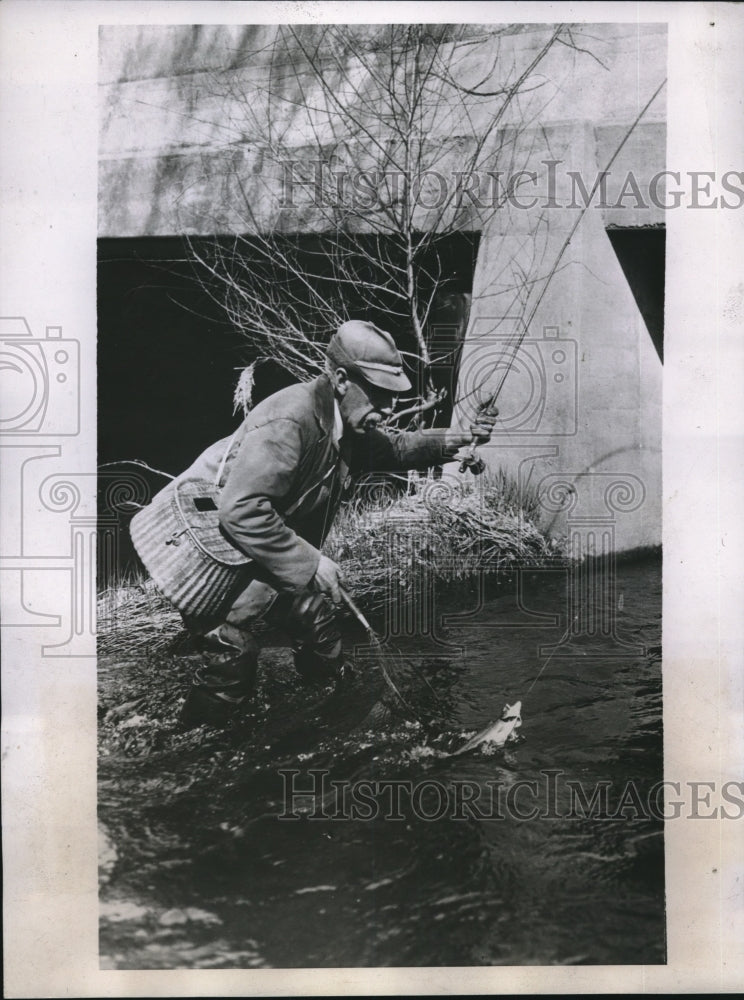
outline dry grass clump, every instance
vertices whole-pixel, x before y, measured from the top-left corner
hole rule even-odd
[[[561,546],[540,529],[537,518],[537,505],[533,496],[520,494],[514,483],[503,476],[410,478],[405,492],[397,496],[377,491],[375,498],[363,493],[342,508],[324,547],[324,552],[341,565],[348,591],[368,607],[380,605],[392,593],[422,593],[426,583],[435,579],[450,581],[525,565],[541,565],[563,558]],[[98,643],[101,654],[119,651],[156,655],[171,651],[183,632],[181,617],[146,576],[130,578],[100,594],[98,605]]]
[[[97,603],[97,645],[99,654],[120,653],[123,649],[129,654],[161,654],[170,650],[183,627],[180,614],[160,592],[145,573],[141,576],[132,576],[107,589],[99,595]]]
[[[403,591],[411,591],[422,576],[448,581],[463,579],[476,574],[491,573],[518,565],[540,565],[562,558],[562,546],[542,532],[537,521],[537,503],[531,495],[520,495],[514,483],[502,476],[482,478],[411,479],[406,493],[394,498],[368,500],[360,498],[342,508],[325,546],[325,552],[342,566],[349,589],[359,598],[372,598],[393,582]]]

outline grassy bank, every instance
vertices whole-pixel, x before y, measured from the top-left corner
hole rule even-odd
[[[412,478],[403,494],[394,496],[384,490],[362,493],[342,508],[324,547],[326,554],[341,565],[348,590],[367,610],[381,606],[390,595],[411,593],[436,580],[453,581],[525,565],[538,566],[561,557],[561,545],[549,539],[539,525],[535,497],[521,495],[514,484],[503,476],[451,479]],[[171,647],[181,632],[181,617],[145,577],[124,580],[101,595],[98,604],[99,649],[103,653],[126,649],[129,654],[161,652]]]
[[[342,566],[350,591],[369,606],[380,602],[393,584],[398,592],[407,592],[423,580],[461,580],[480,573],[491,573],[518,565],[540,565],[561,555],[561,546],[548,538],[539,526],[536,500],[531,496],[520,495],[514,483],[505,477],[411,479],[406,493],[397,497],[360,498],[343,507],[326,542],[325,552]]]

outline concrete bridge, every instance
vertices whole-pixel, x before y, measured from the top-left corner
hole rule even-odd
[[[579,25],[540,58],[555,27],[480,25],[437,27],[441,66],[457,69],[457,99],[427,109],[423,162],[432,165],[415,206],[416,227],[477,233],[477,253],[458,376],[455,420],[466,421],[473,403],[501,385],[499,430],[484,455],[490,467],[514,474],[526,490],[536,491],[554,533],[569,533],[579,552],[618,551],[661,544],[661,432],[665,205],[674,193],[665,176],[666,25]],[[275,26],[102,27],[100,41],[100,236],[110,239],[260,232],[317,233],[328,227],[320,195],[328,178],[314,175],[320,152],[333,156],[342,144],[353,164],[370,165],[370,141],[389,146],[395,139],[374,117],[391,59],[384,26],[356,26],[345,49],[327,44],[324,26],[303,26],[282,49]],[[307,114],[326,97],[318,90],[318,66],[355,126],[329,127],[327,116]],[[520,91],[494,128],[497,95],[518,82]],[[262,118],[272,127],[259,141],[256,129]],[[375,228],[356,215],[359,233]],[[479,164],[464,178],[462,163]],[[458,198],[445,201],[459,182]]]

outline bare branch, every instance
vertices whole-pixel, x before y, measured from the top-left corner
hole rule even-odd
[[[431,366],[445,362],[453,352],[432,351],[428,338],[431,318],[449,277],[444,264],[446,243],[452,236],[481,230],[495,213],[503,210],[509,192],[496,189],[498,171],[525,164],[531,146],[521,138],[551,100],[540,101],[539,91],[547,84],[539,66],[557,43],[584,53],[571,26],[550,27],[527,57],[510,56],[501,31],[488,28],[474,35],[448,25],[406,24],[364,28],[350,25],[280,26],[251,53],[211,77],[215,96],[221,96],[226,116],[216,124],[225,134],[228,175],[217,179],[225,192],[225,226],[217,231],[238,233],[205,244],[190,240],[191,255],[203,287],[245,338],[248,360],[273,357],[299,379],[322,369],[325,345],[332,328],[352,316],[375,316],[395,327],[404,354],[428,390],[425,398],[393,417],[431,418],[442,401],[431,382]],[[546,244],[540,241],[540,222],[521,260],[500,262],[492,282],[522,312],[537,282],[544,281]],[[457,179],[430,208],[422,195],[424,181],[448,170]],[[286,178],[287,164],[297,165],[296,203],[281,204],[277,197],[278,178]],[[481,205],[463,195],[475,176],[492,178],[494,195]],[[213,179],[216,168],[204,159],[204,178]]]

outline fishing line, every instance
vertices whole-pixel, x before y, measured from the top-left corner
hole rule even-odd
[[[534,679],[527,692],[527,696],[531,692],[537,681],[547,667],[555,652],[558,647],[557,645],[550,654],[549,656]]]
[[[491,397],[491,406],[497,400],[508,374],[552,279],[556,272],[563,256],[584,216],[588,210],[593,198],[625,144],[650,106],[667,83],[665,77],[636,117],[602,171],[598,172],[591,190],[586,199],[585,204],[576,219],[560,249],[543,287],[523,326],[522,331],[517,338],[515,347],[511,353],[503,374],[495,392]],[[498,359],[489,373],[477,387],[455,401],[454,405],[458,405],[471,396],[479,392],[492,376],[504,359],[506,351]]]
[[[538,673],[534,679],[527,692],[529,694],[544,671],[547,667],[551,660],[553,656],[559,647],[559,644],[557,644],[552,651]]]

